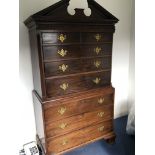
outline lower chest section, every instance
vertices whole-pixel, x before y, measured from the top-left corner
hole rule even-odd
[[[71,98],[61,99],[56,101],[52,101],[44,104],[43,109],[44,121],[45,139],[46,145],[47,155],[54,154],[58,154],[69,150],[83,145],[95,140],[106,137],[106,135],[113,132],[113,121],[114,99],[114,89],[110,87],[90,92],[86,94],[82,94],[79,96],[75,96]]]

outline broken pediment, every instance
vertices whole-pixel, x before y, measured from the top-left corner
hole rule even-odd
[[[85,9],[78,9],[80,8],[75,9],[75,13],[76,14],[72,15],[68,13],[69,0],[61,0],[53,5],[29,17],[25,22],[26,25],[28,25],[33,22],[33,23],[48,22],[59,22],[76,23],[93,23],[110,24],[114,24],[118,22],[118,19],[101,6],[96,2],[93,0],[88,0],[88,6],[91,10],[91,12],[90,16],[86,16],[84,12]]]

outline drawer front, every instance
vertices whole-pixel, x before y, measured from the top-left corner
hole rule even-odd
[[[62,32],[64,33],[59,32],[61,33],[42,33],[42,38],[43,44],[46,43],[44,44],[48,43],[46,44],[51,43],[49,44],[58,43],[62,44],[65,43],[73,43],[78,42],[79,44],[80,40],[80,33],[68,33]]]
[[[103,44],[95,45],[97,44],[91,45],[61,45],[43,46],[43,52],[44,60],[52,60],[67,59],[74,58],[85,57],[89,57],[94,56],[92,57],[98,56],[111,55],[112,53],[112,44],[110,43],[101,43]]]
[[[47,95],[49,98],[52,97],[65,95],[77,92],[89,90],[99,88],[110,85],[110,81],[111,73],[110,71],[104,71],[106,72],[93,73],[85,75],[68,76],[60,78],[51,79],[47,79],[46,82],[46,87]]]
[[[48,152],[57,153],[76,146],[80,145],[89,141],[97,138],[102,137],[106,134],[112,131],[113,126],[112,124],[112,120],[108,121],[106,121],[98,124],[94,126],[88,127],[78,131],[73,132],[69,134],[64,135],[57,138],[49,139],[47,139],[47,144]]]
[[[54,45],[50,46],[43,46],[43,52],[44,60],[55,60],[70,58],[75,58],[76,56],[76,58],[80,57],[80,46],[78,45]]]
[[[63,75],[76,73],[92,71],[96,71],[106,69],[111,69],[111,56],[106,57],[93,59],[85,59],[65,61],[58,61],[47,63],[45,63],[45,73],[46,77],[48,77],[58,75]]]
[[[96,43],[92,45],[82,45],[81,47],[81,51],[82,55],[87,56],[95,56],[93,57],[98,56],[111,55],[112,53],[112,43],[106,43],[96,44]]]
[[[66,100],[65,103],[67,104],[64,104],[57,106],[45,108],[44,109],[45,122],[48,123],[54,121],[55,121],[76,115],[87,112],[89,112],[97,110],[99,108],[103,109],[105,105],[106,106],[109,106],[107,105],[113,104],[113,93],[109,94],[105,94],[107,95],[102,94],[95,96],[83,99],[73,101],[69,100],[70,101]],[[52,104],[52,103],[53,102],[49,103]]]
[[[104,120],[108,120],[112,119],[113,115],[113,105],[106,105],[108,106],[104,106],[95,111],[91,112],[87,112],[82,114],[71,117],[57,121],[52,122],[48,123],[46,123],[46,134],[47,138],[49,138],[55,136],[59,136],[70,132],[76,130],[78,130],[96,123],[102,122]]]
[[[104,42],[112,42],[113,38],[113,34],[111,33],[82,33],[81,36],[81,41],[84,42],[93,42],[97,43]]]

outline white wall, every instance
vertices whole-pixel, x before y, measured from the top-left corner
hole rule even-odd
[[[128,90],[129,91],[128,94],[128,110],[130,110],[131,106],[134,105],[135,105],[135,20],[134,16],[135,12],[134,2],[133,0],[132,7],[132,11],[131,26],[131,39],[130,48],[129,63],[129,75]]]
[[[115,103],[115,118],[123,115],[127,114],[128,108],[127,104],[128,102],[128,94],[129,72],[129,58],[131,38],[130,36],[131,32],[131,22],[133,17],[131,16],[132,6],[131,4],[132,0],[96,0],[97,2],[114,15],[120,20],[116,27],[116,31],[114,37],[113,51],[112,84],[116,88]],[[20,51],[19,55],[20,59],[19,64],[20,62],[20,72],[21,92],[23,100],[21,104],[23,105],[21,110],[23,115],[22,116],[24,122],[21,122],[21,128],[23,135],[21,135],[21,146],[26,143],[35,139],[35,124],[33,108],[32,97],[31,92],[33,88],[32,72],[30,54],[30,48],[28,35],[28,31],[23,22],[26,18],[32,14],[37,12],[49,6],[58,1],[59,0],[20,0],[20,22],[19,20],[20,28],[20,46],[19,51]],[[79,0],[74,2],[79,2]]]
[[[112,83],[116,90],[115,97],[115,118],[127,114],[128,108],[128,104],[127,106],[128,100],[128,92],[129,64],[130,43],[131,41],[130,37],[131,31],[131,22],[132,0],[119,0],[115,1],[111,0],[97,0],[97,2],[114,15],[120,20],[118,24],[116,24],[116,31],[114,35],[113,51],[112,74]]]

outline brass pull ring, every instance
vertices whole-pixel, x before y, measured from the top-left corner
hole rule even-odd
[[[62,70],[60,71],[65,72],[67,70],[68,66],[68,65],[63,64],[59,66],[59,70]]]
[[[99,117],[103,117],[104,113],[105,112],[100,112],[97,114]]]
[[[59,40],[63,43],[66,39],[66,35],[62,34],[60,34],[59,38],[58,36],[58,40]]]
[[[96,41],[99,42],[97,41],[101,40],[101,35],[100,34],[96,34],[95,37]]]
[[[104,102],[104,98],[99,98],[98,101],[99,104],[103,104]]]
[[[62,83],[64,84],[60,85],[60,88],[64,90],[64,91],[69,87],[68,83]]]
[[[63,49],[60,50],[59,49],[57,53],[62,57],[65,57],[66,56],[68,51]]]
[[[66,110],[66,107],[61,107],[58,111],[59,114],[62,115],[66,112],[67,108]]]
[[[92,81],[96,84],[99,84],[101,79],[97,77],[97,78]]]

